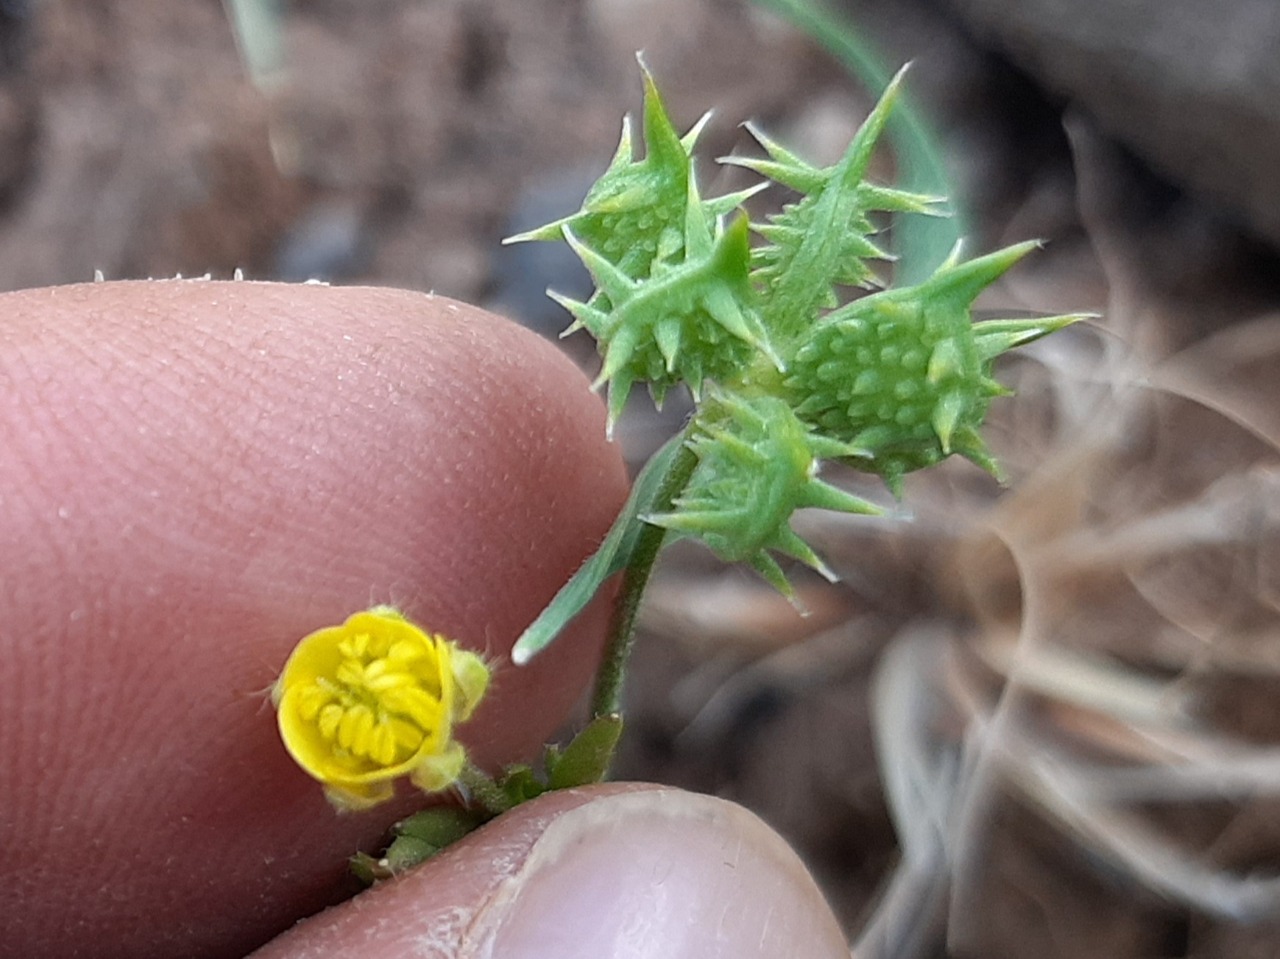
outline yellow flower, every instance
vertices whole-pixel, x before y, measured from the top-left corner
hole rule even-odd
[[[424,792],[444,790],[456,780],[466,761],[464,748],[453,739],[453,725],[469,718],[487,688],[490,671],[478,655],[459,648],[443,636],[427,633],[388,606],[353,614],[342,625],[321,629],[303,638],[294,649],[272,691],[280,733],[287,750],[302,769],[322,784],[328,797],[340,810],[362,809],[392,797],[394,780],[406,775]]]

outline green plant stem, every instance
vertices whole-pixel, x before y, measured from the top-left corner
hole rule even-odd
[[[500,788],[492,777],[468,761],[458,777],[457,783],[466,789],[478,811],[484,813],[489,819],[498,816],[510,810],[515,804],[509,796]]]
[[[636,620],[641,599],[668,531],[664,528],[645,523],[625,571],[621,591],[615,603],[603,660],[597,673],[590,714],[595,718],[622,713],[621,702],[626,666],[634,641]],[[698,462],[697,457],[686,443],[681,448],[671,463],[652,508],[652,513],[663,513],[670,510],[674,501],[687,484]],[[696,421],[696,417],[685,430],[686,439]]]

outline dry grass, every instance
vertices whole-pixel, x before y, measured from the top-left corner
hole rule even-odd
[[[819,517],[806,530],[846,581],[834,590],[805,580],[812,617],[802,620],[750,580],[688,552],[675,554],[652,595],[645,622],[657,651],[642,659],[636,706],[643,745],[632,750],[628,770],[730,795],[758,809],[804,849],[854,932],[859,959],[941,956],[1267,956],[1280,912],[1280,832],[1271,824],[1280,778],[1280,314],[1258,315],[1181,346],[1162,334],[1158,300],[1137,294],[1113,268],[1107,320],[1061,333],[1023,352],[1003,373],[1020,395],[998,405],[990,434],[1013,480],[1003,493],[962,465],[909,483],[905,514],[889,521]],[[1006,298],[1033,300],[1045,291],[1005,289]]]

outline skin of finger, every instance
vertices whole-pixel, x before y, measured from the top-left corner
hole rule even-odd
[[[252,959],[302,959],[375,955],[392,959],[398,956],[424,955],[436,959],[453,959],[463,955],[469,931],[486,904],[514,877],[549,824],[562,815],[596,799],[629,792],[660,789],[647,784],[609,784],[595,788],[554,791],[519,807],[468,836],[404,876],[380,885],[297,925],[252,955]]]
[[[696,957],[847,959],[849,952],[842,932],[814,881],[782,839],[751,813],[725,800],[645,784],[613,784],[548,794],[496,820],[418,868],[304,922],[254,954],[253,959],[349,959],[416,957],[445,959],[577,959],[581,956]]]
[[[482,766],[528,756],[559,724],[595,666],[605,610],[590,609],[558,644],[525,669],[504,663],[512,641],[601,538],[626,493],[620,455],[605,442],[602,407],[576,369],[536,336],[489,314],[442,298],[397,291],[194,281],[77,285],[0,295],[0,548],[6,558],[0,595],[0,882],[8,902],[4,949],[47,956],[241,955],[293,922],[352,891],[343,866],[353,850],[372,848],[412,800],[338,817],[280,745],[266,692],[295,641],[308,632],[382,601],[488,655],[497,664],[491,694],[460,736]]]

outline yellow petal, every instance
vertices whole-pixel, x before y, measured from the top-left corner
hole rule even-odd
[[[380,782],[364,787],[346,785],[326,784],[324,790],[326,798],[339,812],[352,812],[367,809],[393,798],[394,789],[390,782]]]
[[[381,607],[352,615],[341,625],[317,630],[299,641],[272,690],[281,737],[290,755],[307,774],[321,783],[334,806],[346,810],[367,808],[393,796],[392,781],[407,775],[422,790],[439,791],[454,783],[465,762],[465,749],[452,738],[454,723],[470,716],[487,688],[490,674],[482,659],[438,635],[425,632],[393,610]]]

